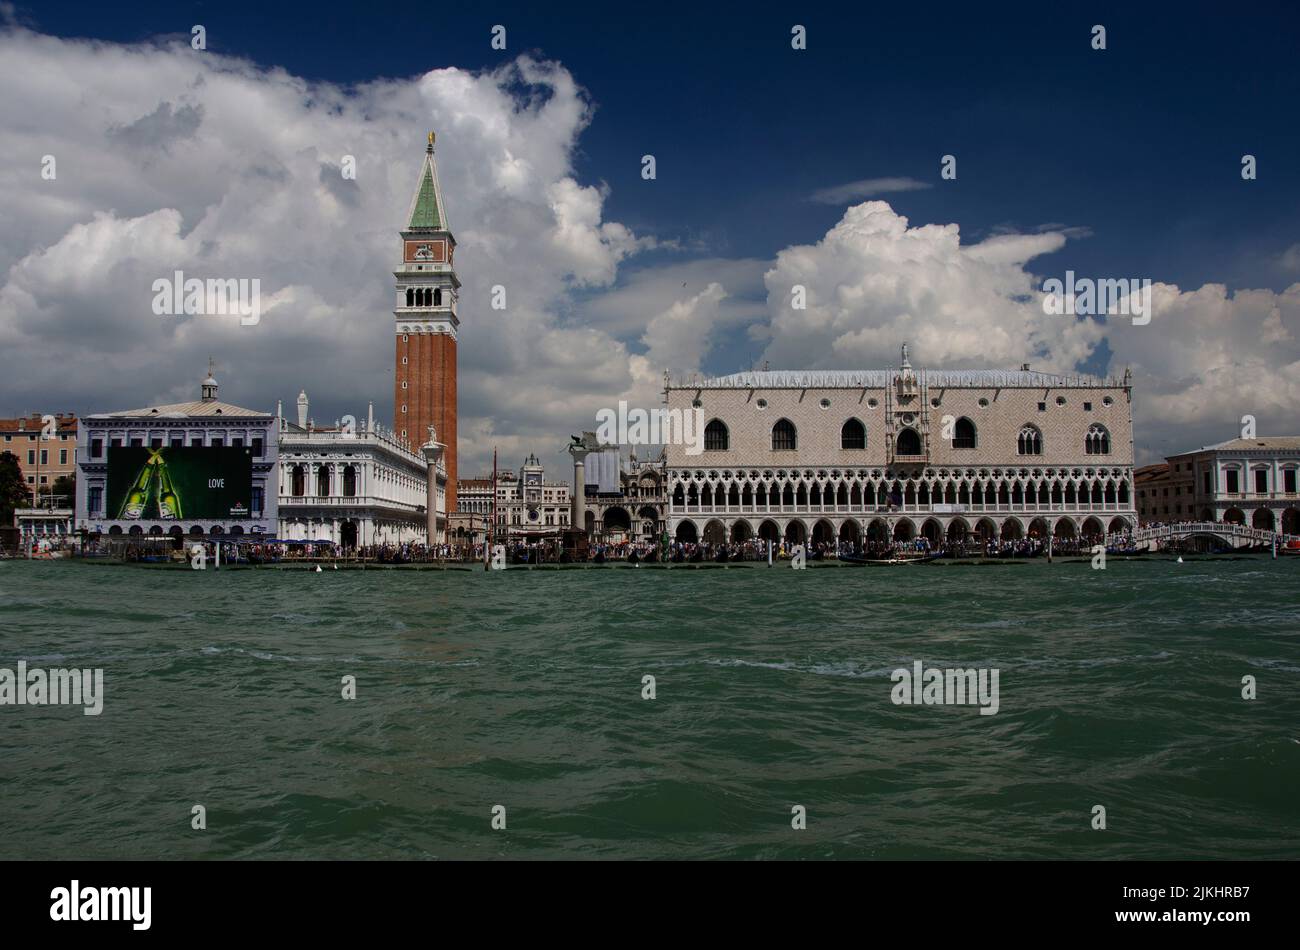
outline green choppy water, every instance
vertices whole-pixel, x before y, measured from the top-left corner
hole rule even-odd
[[[0,858],[1298,858],[1300,847],[1300,559],[1117,562],[1095,572],[1086,563],[848,568],[609,569],[485,572],[178,571],[56,563],[0,562],[0,665],[104,667],[105,711],[97,718],[70,707],[0,706]],[[981,717],[974,707],[893,706],[889,674],[919,658],[927,665],[1000,668],[1000,713]],[[190,830],[193,804],[207,806],[208,831]],[[1090,829],[1092,805],[1107,807],[1107,831]],[[807,830],[791,830],[793,804],[807,808]],[[490,828],[493,805],[506,805],[507,830]],[[342,676],[357,677],[358,699],[341,699]],[[657,699],[641,699],[642,675],[657,677]],[[1242,700],[1240,680],[1255,675],[1259,698]]]

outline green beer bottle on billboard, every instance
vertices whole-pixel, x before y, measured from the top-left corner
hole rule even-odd
[[[157,464],[159,486],[158,507],[158,515],[161,520],[168,520],[181,519],[183,515],[180,497],[173,483],[165,460],[160,457]]]
[[[142,466],[124,500],[117,518],[123,520],[137,520],[141,518],[151,498],[158,490],[156,484],[158,453],[152,451],[149,457]]]
[[[252,453],[243,446],[173,446],[112,446],[109,450],[106,509],[123,521],[157,521],[174,523],[182,519],[248,519],[250,514],[248,504],[252,491]]]

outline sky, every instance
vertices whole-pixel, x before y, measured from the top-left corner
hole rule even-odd
[[[568,434],[593,428],[599,408],[659,404],[663,374],[895,366],[904,340],[916,366],[1132,374],[1138,462],[1238,436],[1245,414],[1263,435],[1300,433],[1300,132],[1293,118],[1300,88],[1300,13],[1291,4],[1252,4],[1249,15],[1208,4],[901,5],[887,9],[833,4],[699,4],[428,7],[393,4],[25,3],[1,3],[0,35],[0,416],[35,411],[99,412],[193,399],[212,355],[224,400],[265,411],[307,389],[315,421],[392,415],[393,269],[428,130],[438,130],[438,163],[462,281],[459,379],[461,475],[535,453],[564,478]],[[179,269],[188,276],[261,279],[262,318],[154,315],[152,282]],[[1043,281],[1079,277],[1152,281],[1152,320],[1142,326],[1119,314],[1078,317],[1043,313]],[[505,310],[488,306],[494,285],[508,290]],[[792,286],[806,287],[807,309],[792,307]],[[806,28],[806,49],[792,48],[794,26]],[[191,46],[193,26],[205,28],[206,49]],[[356,179],[342,177],[345,155],[355,158]],[[644,155],[655,156],[655,178],[643,178]],[[1255,178],[1242,178],[1244,155],[1254,156]],[[505,27],[505,50],[491,45],[496,25]]]

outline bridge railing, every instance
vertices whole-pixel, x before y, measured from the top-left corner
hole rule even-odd
[[[1165,524],[1136,529],[1132,533],[1132,538],[1136,541],[1154,540],[1162,538],[1187,537],[1198,534],[1209,534],[1225,537],[1232,537],[1265,542],[1270,542],[1276,538],[1280,543],[1296,539],[1295,535],[1282,534],[1268,529],[1255,528],[1228,522],[1187,522],[1189,523]]]

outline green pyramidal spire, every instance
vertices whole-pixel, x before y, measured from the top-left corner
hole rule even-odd
[[[447,230],[447,224],[443,211],[441,195],[433,149],[433,136],[430,132],[430,138],[420,175],[420,183],[412,201],[406,231]]]
[[[423,229],[438,229],[440,225],[439,209],[433,175],[430,165],[426,163],[415,205],[408,226],[408,230]]]

